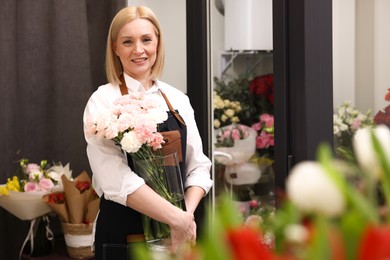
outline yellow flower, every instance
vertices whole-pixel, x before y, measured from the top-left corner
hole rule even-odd
[[[8,178],[7,181],[5,188],[6,189],[9,191],[11,190],[14,191],[19,191],[17,192],[21,191],[21,189],[18,177],[14,175],[12,179]]]
[[[217,119],[215,119],[214,122],[214,126],[215,128],[219,128],[221,124],[219,120]]]
[[[223,100],[223,102],[225,106],[229,106],[229,105],[231,101],[227,99]]]
[[[224,113],[226,116],[230,118],[234,116],[235,112],[233,109],[226,109]]]
[[[8,195],[9,193],[8,189],[4,186],[0,186],[0,195]]]
[[[231,122],[234,123],[238,123],[240,121],[239,117],[235,116],[231,118]]]

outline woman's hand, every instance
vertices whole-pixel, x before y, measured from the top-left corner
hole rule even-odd
[[[192,244],[195,242],[196,238],[196,224],[194,220],[194,216],[192,213],[183,211],[177,216],[177,221],[175,221],[171,226],[170,224],[171,234],[172,246],[170,252],[173,253],[177,252],[178,249],[183,245],[187,243],[191,243]]]

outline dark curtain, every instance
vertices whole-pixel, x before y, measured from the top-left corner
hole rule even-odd
[[[38,163],[43,159],[56,162],[69,163],[75,177],[84,170],[91,174],[85,150],[86,144],[83,136],[82,119],[84,107],[91,93],[100,85],[106,83],[104,68],[104,60],[107,31],[112,18],[118,10],[127,4],[126,0],[18,0],[1,0],[0,7],[0,122],[0,183],[5,183],[7,179],[15,174],[19,159],[26,158]],[[0,207],[0,259],[18,259],[18,254],[28,230],[29,222],[19,220]]]

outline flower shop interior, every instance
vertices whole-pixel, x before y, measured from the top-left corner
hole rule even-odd
[[[198,242],[195,248],[174,259],[384,259],[390,257],[387,242],[390,238],[388,205],[390,201],[390,122],[387,118],[390,111],[390,74],[386,69],[390,67],[389,51],[390,37],[388,30],[390,3],[385,0],[374,1],[352,0],[294,1],[293,5],[286,0],[176,0],[162,1],[144,0],[22,1],[4,0],[1,4],[1,40],[0,113],[3,123],[0,136],[2,147],[0,182],[2,188],[22,171],[33,169],[44,172],[51,167],[67,196],[77,193],[76,208],[81,201],[92,208],[77,221],[77,216],[48,206],[49,201],[65,199],[44,194],[29,195],[27,190],[0,195],[0,259],[94,259],[90,246],[80,239],[70,243],[65,237],[72,232],[66,224],[84,225],[91,224],[98,211],[97,197],[90,185],[92,174],[88,161],[82,123],[83,110],[90,95],[99,86],[106,83],[104,64],[107,32],[112,18],[122,8],[128,5],[145,5],[154,10],[161,23],[165,36],[166,63],[162,79],[189,95],[203,144],[204,153],[213,161],[211,173],[214,185],[195,213],[203,220],[198,225]]]

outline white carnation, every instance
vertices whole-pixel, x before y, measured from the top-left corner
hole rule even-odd
[[[147,114],[144,115],[146,120],[144,121],[148,121],[149,120],[153,122],[153,124],[158,124],[163,122],[167,120],[168,116],[167,112],[162,109],[159,107],[155,108],[153,108],[149,109]]]
[[[141,148],[142,144],[142,142],[137,138],[136,134],[132,131],[128,132],[123,135],[123,138],[120,143],[123,150],[129,153],[135,153]]]
[[[302,162],[293,167],[286,183],[287,193],[293,204],[297,206],[300,209],[306,212],[312,212],[322,214],[329,216],[336,216],[341,214],[345,207],[345,199],[342,193],[331,179],[327,175],[324,168],[318,162],[305,161],[307,162]]]

